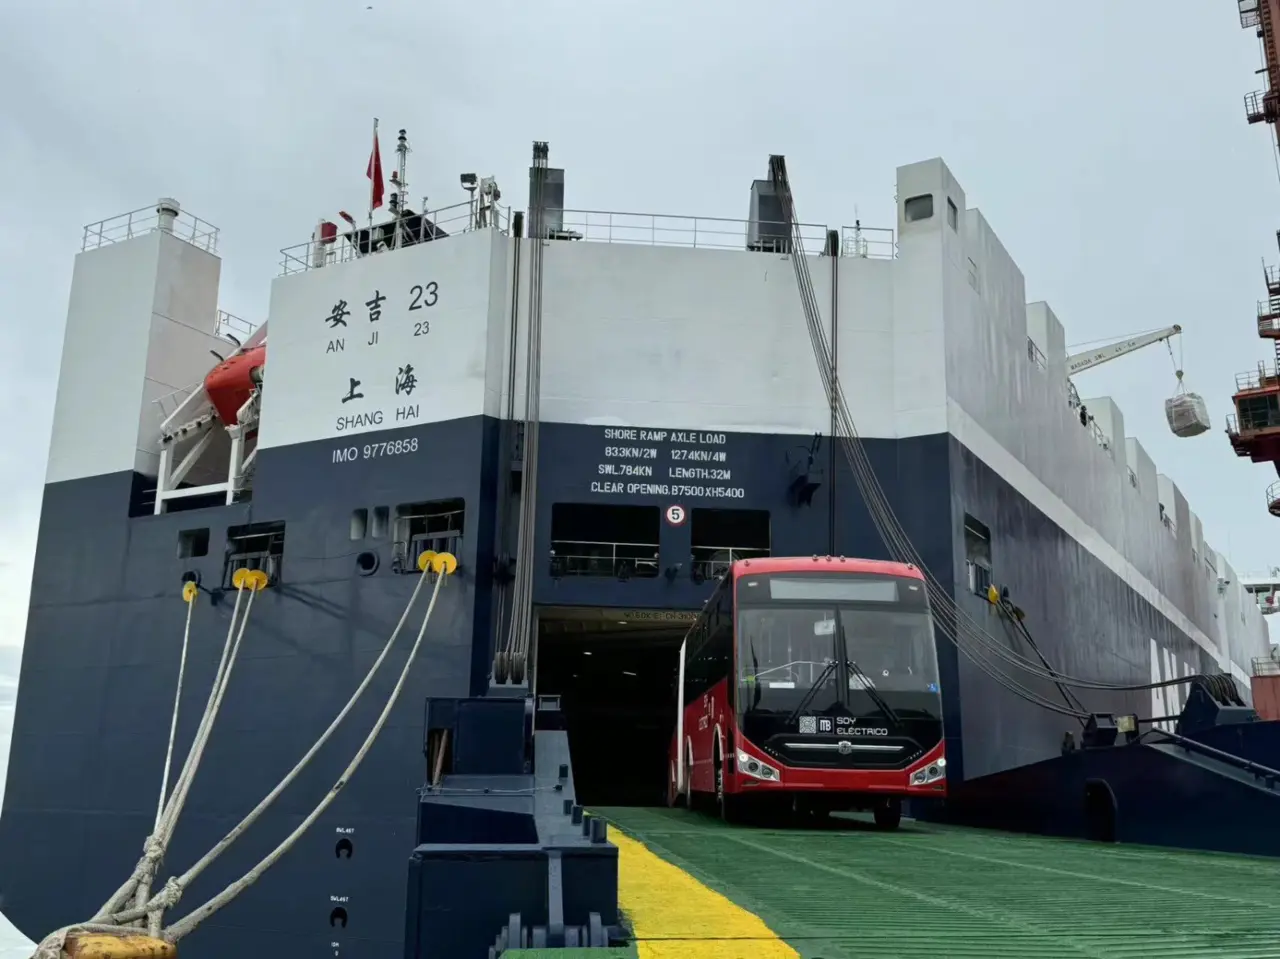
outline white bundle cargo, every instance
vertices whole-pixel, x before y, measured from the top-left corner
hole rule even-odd
[[[1166,417],[1171,430],[1177,437],[1192,437],[1202,434],[1211,428],[1205,401],[1198,393],[1184,392],[1165,400]]]

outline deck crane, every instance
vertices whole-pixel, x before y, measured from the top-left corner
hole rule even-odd
[[[1181,333],[1182,329],[1180,325],[1175,324],[1163,329],[1131,337],[1109,345],[1068,355],[1066,364],[1068,375],[1073,375],[1152,344],[1165,341]]]
[[[1187,438],[1202,434],[1210,428],[1206,406],[1201,395],[1186,390],[1183,380],[1183,372],[1175,363],[1175,375],[1178,383],[1177,392],[1165,401],[1165,413],[1170,429],[1176,436]],[[1181,325],[1176,324],[1162,329],[1130,337],[1108,345],[1067,355],[1066,366],[1068,377],[1158,342],[1166,341],[1182,332]],[[1074,405],[1079,407],[1082,424],[1088,424],[1089,418],[1086,409],[1080,402],[1073,385],[1068,383]]]

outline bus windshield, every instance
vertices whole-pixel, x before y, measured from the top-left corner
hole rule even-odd
[[[820,608],[747,608],[740,611],[738,623],[740,685],[743,691],[742,708],[789,711],[800,705],[808,693],[812,692],[805,709],[812,714],[825,714],[837,709],[841,701],[837,671],[836,630],[823,625],[830,623],[834,610]]]
[[[776,575],[746,578],[740,583],[737,662],[741,709],[788,714],[799,708],[807,715],[858,714],[877,707],[873,701],[882,692],[936,694],[939,688],[932,624],[921,582],[892,577]]]

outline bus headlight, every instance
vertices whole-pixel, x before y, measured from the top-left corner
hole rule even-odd
[[[914,772],[910,780],[911,785],[916,786],[927,785],[945,778],[946,772],[946,758],[940,758],[934,762]]]
[[[738,771],[750,777],[764,781],[780,782],[780,771],[768,764],[763,762],[739,749],[736,753],[736,765]]]

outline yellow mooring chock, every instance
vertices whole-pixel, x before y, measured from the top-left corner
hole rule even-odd
[[[248,590],[254,592],[264,589],[268,584],[268,575],[263,571],[258,569],[240,568],[234,571],[232,581],[235,588]]]
[[[174,943],[140,934],[136,935],[115,935],[107,933],[82,933],[67,936],[63,949],[64,955],[69,959],[176,959],[178,946]]]
[[[451,575],[456,571],[458,564],[456,557],[450,552],[436,552],[428,549],[419,555],[417,563],[419,570],[425,572],[429,565],[434,573],[438,574]]]

